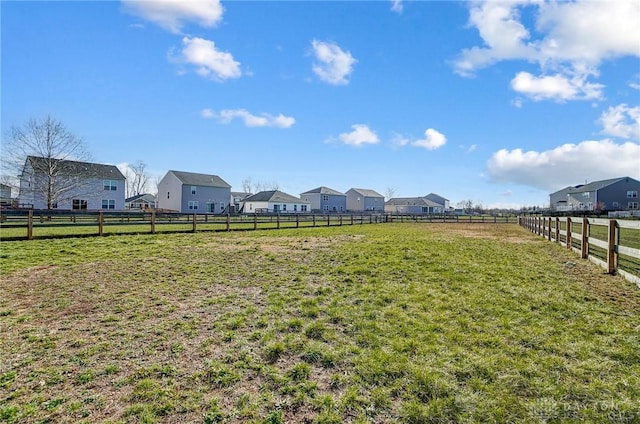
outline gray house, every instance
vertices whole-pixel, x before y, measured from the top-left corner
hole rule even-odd
[[[9,206],[11,206],[12,202],[12,196],[11,198],[12,191],[11,186],[4,184],[0,184],[0,206],[4,207]]]
[[[424,197],[428,200],[429,200],[442,207],[442,211],[445,212],[449,211],[450,207],[450,205],[449,200],[437,194],[433,193],[430,193]]]
[[[629,177],[621,177],[612,179],[597,181],[588,184],[566,187],[556,192],[550,194],[550,206],[552,210],[559,211],[591,211],[595,210],[606,211],[630,211],[639,210],[639,203],[640,181]]]
[[[165,210],[177,211],[183,213],[213,213],[218,214],[223,213],[227,210],[231,196],[231,186],[218,176],[212,175],[170,170],[158,184],[157,208]]]
[[[149,194],[139,194],[126,199],[125,200],[125,208],[132,210],[142,210],[155,209],[157,203],[155,195]]]
[[[242,208],[243,213],[251,214],[256,213],[303,213],[310,212],[311,208],[310,203],[292,195],[276,190],[263,191],[247,197],[242,200],[243,205]]]
[[[347,208],[347,198],[346,194],[340,192],[323,186],[300,194],[300,198],[311,203],[311,210],[314,212],[318,211],[323,212],[345,212]]]
[[[382,212],[384,211],[384,196],[373,190],[356,188],[352,188],[346,192],[347,200],[347,211],[359,211]]]
[[[392,198],[385,203],[384,210],[389,213],[408,214],[437,214],[445,212],[444,206],[433,201],[425,197],[412,197],[410,198]]]
[[[123,210],[125,205],[125,177],[116,166],[58,159],[28,156],[25,161],[20,179],[20,186],[18,198],[19,205],[36,209],[89,210]]]

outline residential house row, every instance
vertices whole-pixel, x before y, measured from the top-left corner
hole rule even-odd
[[[0,194],[4,206],[17,203],[19,207],[30,207],[36,209],[93,210],[157,209],[185,213],[209,213],[213,214],[236,213],[307,213],[380,212],[404,214],[433,214],[446,213],[452,210],[448,199],[434,193],[416,197],[392,198],[385,202],[384,196],[372,189],[352,188],[345,193],[323,186],[301,193],[298,197],[278,190],[263,191],[255,194],[231,191],[231,186],[218,175],[169,170],[158,184],[157,197],[146,193],[125,199],[126,185],[125,177],[116,166],[76,161],[50,159],[28,156],[19,179],[20,183],[17,202],[12,201],[10,187],[4,185]],[[567,187],[549,195],[551,209],[558,211],[589,210],[638,210],[639,181],[628,176]],[[56,169],[54,179],[47,178],[52,167]]]

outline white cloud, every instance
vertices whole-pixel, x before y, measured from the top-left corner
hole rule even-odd
[[[353,67],[357,61],[350,53],[342,50],[337,44],[333,43],[319,41],[314,39],[312,42],[313,53],[315,57],[316,61],[313,66],[313,72],[323,81],[333,85],[345,85],[349,83],[348,78],[353,71]]]
[[[533,0],[514,1],[491,1],[470,3],[469,26],[477,28],[484,45],[464,49],[454,63],[454,69],[459,75],[470,76],[477,70],[505,60],[520,60],[535,63],[540,67],[540,77],[524,72],[519,73],[512,81],[512,88],[536,100],[578,100],[602,98],[602,85],[588,82],[588,78],[598,78],[598,67],[602,61],[623,56],[640,56],[638,45],[640,30],[637,19],[640,14],[640,2],[635,0],[552,2]],[[533,12],[534,24],[528,29],[520,15],[524,10]]]
[[[180,33],[183,25],[187,22],[195,22],[205,27],[213,27],[221,21],[224,10],[219,0],[121,0],[127,11],[132,14],[154,23],[165,29],[174,33]]]
[[[178,62],[187,63],[196,66],[196,72],[203,77],[218,81],[234,78],[239,78],[242,74],[240,67],[240,63],[234,60],[233,56],[229,53],[218,50],[213,41],[208,40],[196,37],[184,37],[182,41],[183,47],[180,57],[174,60]]]
[[[210,109],[203,109],[201,112],[201,116],[208,119],[216,119],[221,123],[226,124],[230,123],[233,119],[241,119],[247,127],[265,127],[288,128],[295,124],[295,118],[286,116],[279,114],[276,116],[264,113],[260,115],[255,115],[244,109],[223,110],[217,113]]]
[[[391,0],[392,6],[391,4],[391,9],[392,11],[397,13],[400,14],[403,12],[403,0]]]
[[[417,140],[411,143],[412,146],[425,148],[429,150],[434,150],[439,148],[445,145],[447,140],[445,136],[441,133],[434,129],[430,128],[425,131],[425,138],[423,139]]]
[[[633,107],[629,107],[625,104],[609,107],[609,109],[603,112],[599,120],[603,127],[602,133],[606,135],[628,139],[632,139],[640,141],[640,106]]]
[[[343,143],[349,145],[360,146],[368,144],[375,144],[379,143],[379,139],[376,133],[371,130],[367,125],[359,124],[353,124],[352,127],[353,131],[347,133],[343,133],[339,135],[339,140]]]
[[[567,76],[559,74],[536,77],[527,72],[519,72],[511,82],[512,89],[517,92],[536,100],[555,100],[560,102],[569,100],[586,99],[602,99],[602,90],[604,86],[600,84],[586,82],[584,74],[570,79]]]
[[[508,150],[504,149],[495,152],[487,163],[487,170],[490,177],[493,181],[519,184],[549,191],[553,191],[569,185],[574,185],[586,179],[590,181],[626,176],[640,178],[640,144],[629,142],[618,144],[610,140],[605,139],[600,141],[584,141],[578,144],[566,144],[547,151],[529,151],[525,152],[521,149]]]
[[[392,138],[391,139],[391,144],[396,147],[403,147],[410,144],[410,140],[405,136],[401,134],[394,134]]]

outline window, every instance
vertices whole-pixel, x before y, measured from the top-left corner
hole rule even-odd
[[[637,198],[638,196],[638,192],[636,191],[627,191],[627,198]]]
[[[56,209],[58,208],[58,204],[55,200],[52,204],[52,209]]]
[[[328,205],[324,205],[323,209],[325,210],[323,211],[329,211],[329,206]]]
[[[295,204],[293,206],[293,210],[294,212],[297,211],[297,206],[299,205]]]
[[[213,202],[207,202],[206,207],[206,211],[210,213],[216,212],[215,211],[215,203]]]
[[[112,199],[107,200],[103,199],[102,202],[102,209],[115,209],[115,200],[110,200]]]
[[[199,203],[198,201],[188,201],[188,209],[191,210],[196,210],[198,209]]]
[[[588,205],[588,209],[591,209],[589,210],[593,209],[593,202],[589,202]]]
[[[329,195],[326,195],[326,194],[322,196],[322,200],[324,201],[328,201],[329,199]]]
[[[613,202],[612,203],[612,207],[615,208],[619,208],[619,202],[615,201]]]
[[[73,199],[72,204],[72,209],[75,210],[86,210],[87,208],[87,200],[81,199]]]
[[[301,205],[301,212],[307,212],[307,205]]]
[[[103,186],[104,190],[111,191],[116,191],[117,189],[117,181],[115,180],[104,180],[103,182]]]
[[[225,202],[220,202],[220,207],[221,211],[225,209],[226,205]]]
[[[638,202],[629,202],[628,205],[628,209],[638,209],[638,204],[639,206]]]
[[[170,197],[170,192],[167,192],[167,199],[171,198]]]
[[[280,205],[274,205],[273,207],[273,211],[276,212],[278,212],[280,209]]]
[[[195,195],[196,193],[196,186],[191,186],[190,189],[192,195]]]
[[[583,197],[588,198],[590,197],[590,192],[584,192],[582,195]]]

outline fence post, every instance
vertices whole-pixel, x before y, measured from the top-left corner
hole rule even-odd
[[[230,231],[230,213],[227,213],[226,216],[226,231]]]
[[[254,213],[254,230],[257,230],[257,213]]]
[[[549,217],[548,222],[548,232],[547,236],[549,241],[553,240],[552,239],[552,217]]]
[[[616,252],[617,236],[617,220],[610,220],[608,227],[608,238],[607,261],[607,272],[610,274],[614,274],[617,267],[617,256]]]
[[[584,216],[582,223],[582,227],[581,248],[581,258],[584,259],[588,258],[588,248],[589,224],[588,219]]]
[[[30,210],[28,212],[28,221],[27,234],[27,238],[28,240],[32,240],[33,238],[33,212],[34,211]]]
[[[313,221],[313,227],[317,226],[316,225],[316,218],[315,214],[312,215]]]
[[[277,229],[280,229],[280,214],[278,213],[276,217],[277,227]]]
[[[151,210],[151,217],[150,221],[151,229],[151,234],[155,234],[155,224],[156,214],[154,209],[152,212]]]
[[[555,224],[555,241],[556,243],[560,243],[560,218],[558,217],[556,217]]]
[[[196,213],[193,213],[192,216],[192,232],[196,233],[196,222],[197,220]]]
[[[572,224],[571,223],[571,217],[567,217],[566,224],[566,247],[571,250],[572,245],[571,240],[572,242],[572,237],[571,228]]]
[[[299,228],[299,214],[296,214],[296,228]]]
[[[101,236],[103,235],[103,231],[104,215],[102,211],[100,211],[98,217],[98,235]]]
[[[354,219],[353,214],[351,214],[350,218],[350,222],[352,226],[354,223]]]

